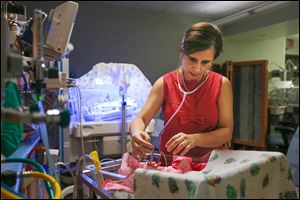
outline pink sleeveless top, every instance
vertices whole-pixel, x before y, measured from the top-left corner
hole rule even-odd
[[[187,134],[204,133],[212,131],[216,129],[218,125],[218,98],[219,98],[222,81],[222,75],[209,70],[209,76],[205,83],[192,94],[187,95],[183,105],[161,135],[160,147],[160,151],[162,151],[166,154],[171,154],[173,153],[166,150],[165,145],[171,137],[178,133],[182,132]],[[168,73],[163,76],[164,92],[164,99],[162,107],[164,116],[164,123],[166,124],[169,119],[178,108],[183,98],[183,93],[178,89],[177,70]],[[201,157],[209,153],[213,148],[194,147],[184,156],[197,157]],[[190,91],[194,89],[199,85],[200,81],[185,81],[187,87]],[[182,76],[178,74],[179,81],[182,89],[184,90],[184,86],[182,80]]]

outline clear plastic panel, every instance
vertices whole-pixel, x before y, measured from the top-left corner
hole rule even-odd
[[[89,72],[76,80],[76,84],[80,90],[81,96],[81,110],[82,122],[119,120],[121,117],[122,96],[124,95],[126,106],[126,117],[135,117],[145,102],[152,87],[150,82],[136,66],[131,64],[115,63],[98,63]],[[72,122],[79,122],[79,94],[77,88],[70,88],[69,93],[69,105],[71,112],[71,116]]]

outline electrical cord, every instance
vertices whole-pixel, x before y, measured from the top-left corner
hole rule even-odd
[[[83,157],[84,166],[86,166],[85,152],[84,145],[82,130],[82,125],[81,108],[81,99],[82,97],[80,89],[75,83],[74,83],[69,84],[68,82],[67,86],[68,88],[72,87],[76,88],[78,92],[76,93],[77,99],[79,103],[78,103],[79,119],[79,126],[81,142],[82,153]],[[71,81],[75,81],[75,79],[68,78],[67,80]]]

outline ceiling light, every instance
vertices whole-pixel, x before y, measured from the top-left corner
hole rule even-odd
[[[264,11],[280,6],[280,5],[288,3],[290,1],[268,1],[253,7],[254,8],[247,9],[243,11],[227,16],[223,18],[212,21],[211,23],[218,25],[222,25],[227,24],[242,18],[249,16],[254,15],[260,12]]]

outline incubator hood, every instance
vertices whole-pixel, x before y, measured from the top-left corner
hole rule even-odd
[[[83,129],[83,134],[89,134],[84,136],[93,136],[99,134],[104,134],[120,132],[120,124],[122,120],[122,104],[126,104],[125,108],[127,127],[128,130],[128,123],[138,114],[145,102],[152,87],[150,82],[138,68],[134,64],[112,63],[98,63],[86,74],[76,80],[76,85],[79,88],[70,88],[69,93],[69,104],[71,119],[70,125],[73,130],[73,134],[77,137],[80,137],[78,129],[80,122],[80,115],[81,117],[81,125]],[[88,127],[88,131],[84,131],[84,127]],[[82,99],[78,99],[80,95]]]

